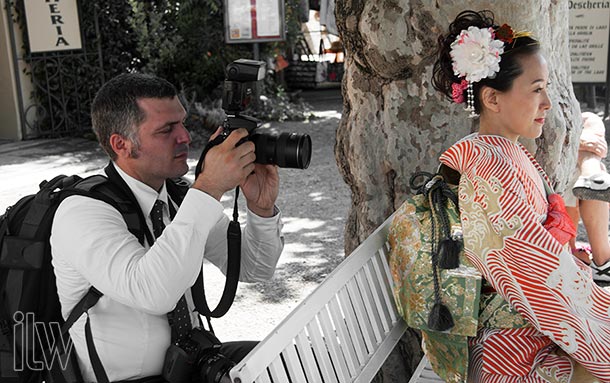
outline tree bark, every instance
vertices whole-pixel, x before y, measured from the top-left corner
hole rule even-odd
[[[571,83],[568,41],[568,2],[555,0],[521,1],[357,0],[336,0],[336,21],[346,52],[345,72],[342,87],[344,102],[343,116],[337,131],[335,155],[342,176],[351,189],[352,203],[345,231],[345,254],[349,253],[402,204],[410,192],[408,184],[410,176],[415,171],[436,171],[440,154],[460,138],[477,129],[476,120],[470,120],[462,105],[452,104],[432,88],[431,79],[438,36],[446,31],[450,22],[463,10],[493,10],[498,24],[507,23],[515,30],[530,30],[540,42],[550,70],[549,94],[553,102],[540,138],[523,142],[545,169],[559,193],[565,189],[575,166],[579,136],[582,127],[579,105],[574,95]],[[404,339],[411,349],[400,357],[407,374],[419,359],[418,338],[414,331]],[[396,374],[385,368],[386,381],[394,381],[390,374]]]

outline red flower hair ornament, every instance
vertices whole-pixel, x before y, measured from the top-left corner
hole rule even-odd
[[[450,53],[454,74],[459,81],[452,84],[452,100],[458,104],[466,102],[466,108],[472,118],[478,116],[474,108],[474,94],[472,84],[486,78],[494,78],[500,69],[499,64],[501,60],[501,56],[517,38],[532,35],[528,31],[516,32],[506,23],[499,27],[480,28],[473,26],[461,31],[452,44]],[[463,94],[467,89],[467,99]]]

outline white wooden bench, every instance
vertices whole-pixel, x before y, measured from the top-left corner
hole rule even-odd
[[[229,372],[233,383],[271,382],[275,383],[370,382],[407,328],[405,323],[397,312],[392,295],[392,280],[387,260],[388,248],[387,237],[392,215],[350,255],[301,303],[263,340],[238,364]],[[422,371],[426,363],[425,359],[420,365]]]
[[[442,383],[443,381],[439,376],[434,373],[426,356],[424,356],[416,369],[413,374],[413,375],[408,383]]]

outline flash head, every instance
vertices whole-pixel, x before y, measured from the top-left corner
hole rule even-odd
[[[265,75],[266,66],[265,62],[246,59],[238,59],[226,66],[226,81],[247,82],[258,81],[264,79]]]

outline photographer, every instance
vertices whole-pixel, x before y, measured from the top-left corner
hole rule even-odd
[[[84,381],[97,381],[87,347],[85,325],[89,320],[94,346],[110,382],[161,376],[167,349],[174,340],[174,328],[168,323],[168,314],[186,300],[191,327],[201,326],[199,314],[195,311],[191,289],[201,271],[204,257],[225,272],[227,261],[227,228],[230,222],[219,201],[223,194],[239,185],[247,201],[247,224],[242,237],[240,281],[268,280],[272,275],[283,247],[280,215],[275,203],[280,188],[277,166],[255,164],[255,145],[249,141],[235,145],[249,133],[244,129],[235,130],[220,144],[209,150],[201,172],[181,201],[171,198],[169,189],[175,179],[188,173],[187,161],[190,136],[183,124],[186,113],[177,96],[176,90],[168,81],[152,76],[132,73],[117,76],[101,87],[92,104],[93,128],[101,145],[112,160],[106,169],[110,182],[126,192],[144,223],[145,240],[141,241],[130,232],[122,214],[110,204],[83,196],[71,196],[61,203],[54,218],[51,242],[58,291],[64,319],[92,285],[103,294],[99,301],[70,330]],[[254,342],[224,343],[219,352],[236,363],[254,346]]]

